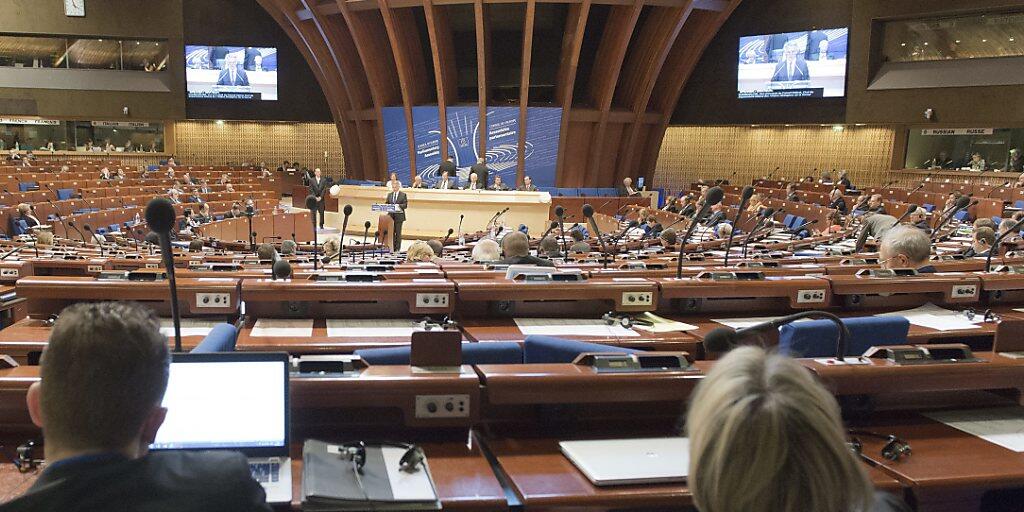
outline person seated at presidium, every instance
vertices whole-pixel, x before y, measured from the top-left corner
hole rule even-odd
[[[488,190],[497,191],[506,191],[509,189],[502,183],[502,179],[500,175],[495,175],[492,185],[488,187]]]
[[[619,195],[622,197],[632,197],[641,195],[640,191],[633,187],[632,180],[630,177],[625,177],[622,182],[622,186],[619,190]]]
[[[900,512],[910,510],[899,499],[886,493],[876,493],[864,465],[847,444],[839,407],[833,395],[795,360],[754,346],[735,348],[719,360],[697,386],[689,405],[685,429],[689,439],[689,468],[687,484],[693,496],[694,505],[703,512]]]
[[[549,260],[530,255],[529,243],[529,239],[526,234],[518,231],[513,231],[505,236],[501,242],[502,251],[504,255],[504,259],[500,260],[502,264],[518,265],[532,265],[553,267],[554,263]]]
[[[463,188],[463,190],[482,190],[486,187],[479,182],[479,176],[474,172],[470,172],[469,176],[469,180],[467,184]]]
[[[531,176],[526,175],[523,179],[523,184],[516,189],[522,191],[536,191],[539,189],[533,184]]]
[[[443,190],[454,189],[455,185],[454,180],[451,179],[449,171],[445,170],[441,170],[441,176],[433,188]],[[452,163],[449,160],[448,163]]]
[[[219,511],[270,511],[263,488],[252,478],[246,457],[237,452],[176,450],[153,453],[148,450],[168,412],[161,404],[168,383],[170,358],[166,336],[160,332],[159,322],[147,308],[128,302],[77,303],[63,310],[54,325],[40,363],[40,381],[32,384],[25,396],[30,417],[44,432],[46,467],[25,494],[4,506],[6,510],[98,510],[118,507],[114,503],[128,504],[132,510]]]
[[[413,179],[413,181],[410,187],[410,188],[417,189],[422,188],[426,188],[422,180],[422,176],[416,175]]]

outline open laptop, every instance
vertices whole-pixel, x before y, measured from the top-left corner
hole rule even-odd
[[[564,441],[559,443],[562,453],[596,486],[682,482],[687,478],[689,459],[689,439],[681,437]]]
[[[289,456],[288,355],[284,353],[207,353],[203,354],[174,354],[170,368],[169,382],[162,404],[169,412],[150,449],[158,450],[233,450],[248,456],[253,477],[264,486],[268,503],[290,503],[292,499],[291,462]]]

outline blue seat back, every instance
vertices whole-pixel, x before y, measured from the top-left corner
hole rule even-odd
[[[965,209],[955,214],[953,218],[959,221],[964,221],[967,217],[969,212]]]
[[[238,332],[236,327],[233,324],[225,323],[214,326],[205,338],[190,353],[232,352],[235,350],[235,345]]]
[[[927,203],[923,203],[925,204],[922,204],[922,208],[926,211],[930,213],[935,210],[935,205]]]
[[[76,189],[70,188],[61,188],[56,191],[58,200],[67,200],[72,198]]]
[[[814,320],[787,324],[779,328],[779,352],[796,357],[827,357],[835,355],[835,344],[838,334],[838,327],[830,320]],[[872,346],[897,345],[906,343],[910,324],[906,318],[898,316],[872,316],[866,317],[844,318],[843,322],[850,332],[845,356],[861,355]]]
[[[795,218],[796,217],[792,214],[786,214],[783,220],[783,224],[788,227],[793,227],[793,222]]]
[[[523,360],[523,351],[519,344],[514,342],[482,342],[478,343],[462,343],[462,359],[464,364],[474,365],[483,364],[521,364]],[[353,353],[359,356],[368,363],[372,365],[410,365],[410,359],[411,347],[407,346],[357,350]]]
[[[991,218],[995,225],[998,227],[1001,222],[1002,222],[1002,218],[998,216],[994,216]]]
[[[26,220],[18,219],[13,224],[13,231],[14,231],[13,235],[21,235],[26,233],[30,230]]]
[[[19,191],[24,192],[37,189],[39,188],[37,182],[19,182]]]
[[[108,226],[108,228],[109,232],[114,233],[119,233],[122,227],[118,224],[112,224]]]
[[[614,346],[585,342],[550,336],[533,335],[527,337],[523,344],[524,362],[528,364],[555,363],[570,363],[581,353],[596,352],[634,353],[638,350]]]
[[[795,228],[804,224],[805,224],[806,220],[804,217],[800,217],[798,216],[793,219],[793,222],[791,226],[788,227],[793,228]]]
[[[578,192],[580,196],[592,197],[596,197],[600,196],[600,188],[580,188]]]

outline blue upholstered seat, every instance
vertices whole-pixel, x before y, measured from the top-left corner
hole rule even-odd
[[[462,343],[462,359],[464,364],[521,364],[523,360],[523,351],[519,344],[514,342],[484,342],[480,343]],[[357,350],[353,353],[372,365],[410,365],[411,346],[396,347]]]
[[[19,191],[26,192],[32,190],[38,190],[38,186],[37,182],[19,182]]]
[[[233,324],[223,323],[215,326],[203,340],[190,352],[195,353],[228,352],[234,352],[238,330]]]
[[[835,344],[839,328],[830,320],[814,320],[803,322],[796,322],[782,326],[779,330],[779,349],[781,353],[797,357],[826,357],[835,355]],[[842,319],[850,332],[845,356],[861,355],[872,346],[897,345],[906,343],[910,324],[906,318],[898,316],[871,316]]]
[[[935,205],[927,203],[922,204],[922,207],[925,211],[930,213],[930,212],[934,211],[935,207]]]
[[[579,341],[549,336],[533,335],[526,338],[523,345],[524,362],[528,364],[551,363],[571,363],[580,353],[595,352],[603,352],[634,353],[638,350],[614,346]]]
[[[67,200],[72,198],[76,189],[70,188],[61,188],[57,190],[57,200]]]

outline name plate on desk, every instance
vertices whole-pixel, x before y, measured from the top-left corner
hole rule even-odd
[[[375,212],[398,213],[402,211],[399,205],[395,204],[383,204],[380,203],[371,205],[371,211]]]
[[[887,278],[892,278],[914,276],[918,275],[917,269],[902,268],[900,269],[862,269],[856,272],[855,276],[862,277]]]
[[[659,371],[696,371],[690,363],[686,352],[648,352],[631,354],[621,353],[581,353],[572,363],[579,366],[589,366],[599,373],[658,372]]]

